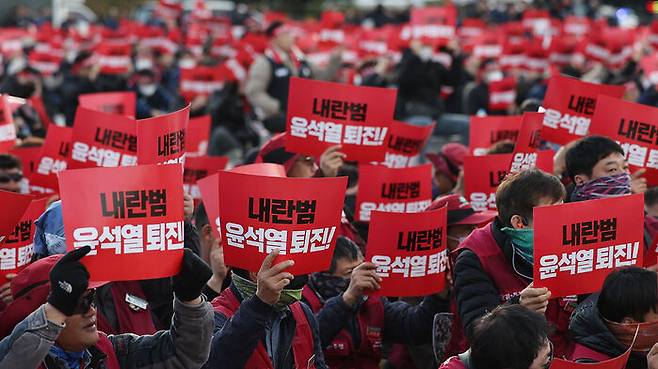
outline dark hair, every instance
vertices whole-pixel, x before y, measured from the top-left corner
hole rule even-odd
[[[265,33],[267,37],[272,37],[277,28],[278,28],[284,25],[284,23],[278,20],[275,20],[266,28]]]
[[[521,103],[520,107],[520,111],[523,112],[537,112],[541,106],[541,101],[535,98],[527,98]]]
[[[195,227],[200,230],[204,225],[209,224],[209,219],[203,202],[199,202],[194,212],[194,215]]]
[[[9,169],[22,169],[22,164],[19,158],[13,155],[4,153],[5,154],[0,154],[0,169],[8,170]]]
[[[533,208],[538,205],[541,199],[548,198],[554,202],[564,199],[566,192],[564,187],[558,178],[537,169],[531,169],[509,175],[498,187],[496,193],[496,204],[499,214],[498,216],[503,226],[510,226],[510,220],[513,215],[518,215],[522,217],[526,220],[532,219],[533,215]]]
[[[487,155],[496,154],[503,154],[514,153],[515,143],[514,141],[505,139],[506,140],[502,140],[498,141],[491,146],[487,149]]]
[[[604,282],[598,299],[597,306],[602,316],[608,320],[619,323],[626,317],[632,318],[636,321],[640,322],[644,322],[644,316],[651,311],[656,312],[656,306],[658,303],[658,278],[656,272],[637,267],[628,267],[616,271],[607,276]]]
[[[471,344],[471,358],[474,367],[492,369],[528,369],[548,340],[550,330],[544,315],[528,309],[521,305],[501,305],[475,322],[470,340]]]
[[[548,340],[549,327],[544,315],[528,309],[520,305],[501,305],[475,322],[472,335],[469,340],[471,344],[471,352],[470,357],[475,368],[500,369],[528,369]]]
[[[358,173],[358,169],[356,165],[345,163],[339,168],[337,176],[346,176],[348,179],[347,189],[357,185],[359,176]]]
[[[337,261],[341,259],[346,259],[350,261],[354,261],[363,256],[359,248],[353,241],[348,238],[343,236],[338,236],[332,259],[330,268],[328,273],[332,274],[336,271]]]
[[[658,203],[658,187],[650,187],[644,194],[644,201],[646,206],[652,206]]]
[[[599,136],[588,136],[578,141],[572,148],[567,151],[565,160],[567,172],[573,181],[576,175],[583,174],[591,177],[594,166],[601,160],[614,153],[624,154],[622,147],[614,141],[607,137]]]

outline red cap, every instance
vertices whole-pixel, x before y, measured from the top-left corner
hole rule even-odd
[[[473,209],[468,201],[460,195],[455,194],[451,195],[445,195],[434,200],[430,205],[427,210],[435,210],[443,207],[447,207],[448,226],[455,225],[474,225],[478,226],[490,222],[498,214],[494,211],[489,211],[477,212]]]
[[[51,270],[63,255],[62,253],[37,260],[18,273],[12,280],[10,286],[14,301],[10,303],[0,316],[0,338],[4,337],[10,334],[14,327],[40,306],[46,302],[50,291],[49,276]],[[96,288],[108,283],[106,280],[102,282],[90,282],[88,288]]]
[[[439,153],[430,153],[426,154],[427,159],[431,161],[435,167],[436,170],[446,175],[454,181],[452,182],[456,182],[460,170],[463,165],[464,157],[468,155],[468,148],[460,143],[449,143],[444,145]]]
[[[264,145],[261,149],[254,163],[272,163],[284,165],[287,173],[291,169],[296,161],[301,156],[298,154],[292,153],[285,151],[285,141],[286,133],[281,133],[274,136],[267,142]]]

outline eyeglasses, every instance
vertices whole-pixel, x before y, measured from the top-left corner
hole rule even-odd
[[[11,181],[18,182],[20,182],[23,178],[23,174],[21,173],[11,173],[7,174],[0,174],[0,183],[7,183]]]
[[[90,289],[86,291],[80,299],[74,311],[74,314],[84,314],[88,312],[91,307],[95,307],[95,302],[96,288]]]
[[[552,363],[554,356],[553,348],[553,344],[550,340],[549,343],[550,350],[548,356],[548,361],[541,367],[544,369],[549,369]]]

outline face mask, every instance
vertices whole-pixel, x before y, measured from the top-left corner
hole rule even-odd
[[[502,80],[504,76],[503,77],[503,73],[500,71],[491,71],[493,72],[488,72],[485,77],[485,79],[488,83]]]
[[[274,309],[278,311],[282,311],[292,304],[296,302],[301,301],[302,297],[302,289],[297,289],[293,290],[287,289],[283,289],[280,296],[278,301],[273,306]]]
[[[155,93],[157,89],[157,85],[153,84],[149,84],[145,85],[138,85],[138,89],[141,94],[145,96],[151,96]]]
[[[579,186],[577,186],[571,196],[571,201],[580,201],[614,197],[629,194],[631,193],[631,176],[627,173],[617,175],[602,177],[597,179],[591,180]]]
[[[644,354],[648,353],[656,342],[658,342],[658,322],[651,322],[627,324],[612,322],[605,319],[604,321],[611,332],[624,348],[629,347],[632,343],[639,325],[639,330],[637,334],[637,338],[633,346],[632,351],[636,352],[640,352]]]
[[[433,49],[430,47],[422,47],[418,55],[420,59],[424,62],[426,62],[430,60],[432,58],[433,54]]]
[[[325,301],[338,295],[346,290],[349,286],[350,280],[342,277],[332,275],[326,272],[312,274],[310,278],[310,283],[314,289]]]
[[[524,260],[533,265],[534,259],[533,247],[534,243],[534,229],[530,228],[520,228],[518,229],[507,227],[501,229],[505,234],[509,236],[515,253],[519,254]]]
[[[192,59],[187,58],[185,59],[181,59],[178,63],[179,68],[184,69],[190,69],[195,67],[196,65],[196,61]]]

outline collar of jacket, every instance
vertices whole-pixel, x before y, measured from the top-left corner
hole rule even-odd
[[[512,267],[514,271],[522,277],[532,282],[533,270],[533,265],[529,263],[519,256],[515,256],[513,250],[510,239],[502,230],[503,227],[497,216],[491,224],[492,234],[496,242],[501,249],[506,259]]]
[[[89,355],[89,360],[80,368],[89,369],[100,369],[105,367],[101,365],[107,359],[107,355],[102,351],[95,346],[86,349]],[[64,362],[53,355],[49,354],[44,358],[44,367],[47,369],[69,369],[63,367],[59,364]]]

